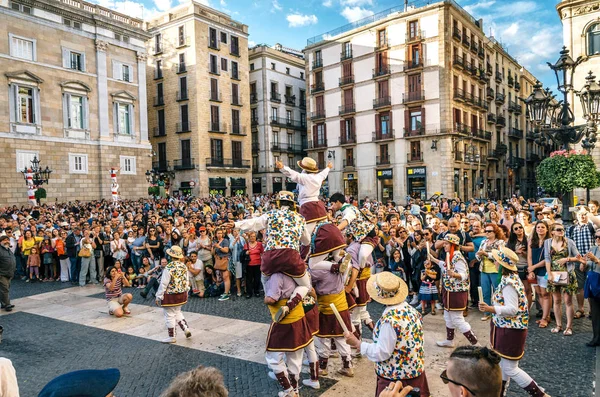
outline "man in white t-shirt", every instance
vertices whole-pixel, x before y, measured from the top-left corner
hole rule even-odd
[[[204,297],[205,288],[204,283],[204,265],[203,261],[198,258],[198,254],[195,252],[191,252],[189,255],[192,265],[188,267],[189,278],[192,290],[192,294],[197,296],[201,298]]]

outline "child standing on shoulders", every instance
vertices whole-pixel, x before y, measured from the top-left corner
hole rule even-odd
[[[421,272],[421,283],[419,291],[419,297],[421,301],[422,313],[424,314],[427,307],[427,302],[430,302],[432,315],[436,315],[436,309],[435,304],[439,299],[437,286],[435,281],[439,279],[439,274],[433,267],[432,263],[427,259],[424,263],[425,268]]]
[[[40,254],[37,247],[32,247],[27,262],[27,267],[29,268],[30,278],[25,282],[29,282],[34,280],[34,274],[37,281],[39,281],[39,269],[41,262]]]
[[[54,259],[54,249],[48,236],[46,236],[42,242],[40,247],[40,251],[42,256],[44,271],[43,270],[44,277],[43,281],[54,281],[55,276],[53,267]]]

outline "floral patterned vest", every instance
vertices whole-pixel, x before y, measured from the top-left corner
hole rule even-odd
[[[346,233],[352,234],[354,240],[360,242],[373,230],[374,226],[361,212],[358,208],[350,204],[344,204],[340,210],[343,213],[348,209],[355,214],[355,218],[346,228]]]
[[[501,328],[523,329],[527,329],[528,327],[529,314],[527,306],[527,300],[524,287],[516,272],[502,277],[499,285],[492,297],[492,305],[499,306],[504,305],[504,298],[502,292],[504,288],[509,285],[513,287],[517,291],[518,297],[518,309],[515,316],[508,317],[500,316],[496,314],[492,314],[492,319],[495,326]]]
[[[452,277],[448,276],[447,271],[447,266],[442,266],[442,282],[445,290],[451,292],[458,292],[469,291],[470,284],[469,281],[469,274],[468,265],[466,261],[461,252],[455,251],[451,261],[450,267],[454,269],[457,263],[461,261],[465,263],[467,273],[467,277],[465,281]]]
[[[305,226],[305,221],[303,217],[295,211],[278,209],[268,212],[268,219],[266,236],[268,236],[265,251],[271,250],[289,248],[299,251],[300,247],[300,239]]]
[[[424,340],[421,315],[407,303],[402,303],[400,307],[389,310],[383,315],[375,325],[373,333],[375,342],[377,342],[379,335],[381,326],[385,323],[389,323],[395,331],[397,336],[396,342],[393,353],[387,360],[376,363],[376,373],[380,376],[389,380],[412,379],[421,375],[424,370]]]
[[[165,293],[170,295],[173,294],[178,294],[186,292],[189,290],[189,281],[187,275],[188,270],[186,266],[182,262],[174,261],[168,264],[165,268],[171,275],[169,283],[166,289]]]

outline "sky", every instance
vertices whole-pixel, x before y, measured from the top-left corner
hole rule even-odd
[[[195,0],[218,10],[229,14],[232,18],[249,26],[249,47],[258,44],[272,45],[279,43],[286,47],[302,50],[306,45],[307,39],[404,3],[404,0]],[[547,61],[554,63],[558,58],[562,43],[562,28],[555,6],[559,0],[456,0],[460,5],[477,19],[482,18],[485,34],[492,35],[505,46],[509,53],[543,82],[545,86],[555,87],[554,73],[545,65]],[[136,17],[148,17],[167,10],[185,0],[92,0],[102,5]]]

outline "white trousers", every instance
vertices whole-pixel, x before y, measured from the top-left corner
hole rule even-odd
[[[358,306],[354,307],[351,311],[351,320],[356,329],[362,334],[362,323],[368,323],[373,322],[371,318],[366,305],[364,306]]]
[[[181,306],[174,306],[172,307],[163,307],[164,316],[167,328],[176,328],[177,323],[185,319],[181,310]]]
[[[463,311],[450,311],[444,310],[444,318],[447,328],[453,329],[457,329],[459,332],[464,333],[470,331],[471,327],[469,323],[465,321],[463,315]]]
[[[269,368],[276,374],[284,372],[295,375],[298,380],[302,364],[302,358],[304,349],[299,349],[292,352],[279,352],[267,351],[265,354],[266,361]]]
[[[501,358],[500,365],[502,372],[503,381],[508,381],[512,379],[516,382],[519,387],[524,388],[528,386],[533,380],[528,374],[519,367],[519,361],[504,359],[506,358]]]
[[[374,248],[372,245],[368,244],[361,244],[359,252],[359,257],[358,255],[360,269],[362,269],[365,267],[368,260],[370,258]]]
[[[314,363],[318,362],[318,356],[315,348],[315,344],[316,343],[312,342],[304,348],[304,352],[306,353],[307,358],[310,363]]]
[[[59,260],[60,264],[60,270],[61,268],[60,275],[61,281],[66,282],[70,280],[70,262],[69,258],[64,258],[66,259],[61,259]]]
[[[333,339],[335,342],[337,350],[341,357],[345,357],[351,361],[351,350],[350,346],[346,342],[344,337],[326,338],[315,337],[315,343],[316,351],[319,357],[324,358],[329,358],[332,353],[331,346],[331,340]]]

